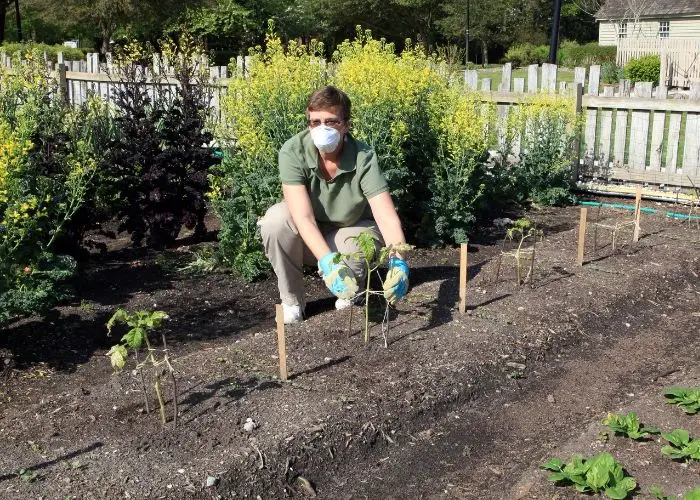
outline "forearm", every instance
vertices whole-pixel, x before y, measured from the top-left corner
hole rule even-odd
[[[304,216],[297,220],[294,221],[301,237],[305,244],[313,254],[317,260],[319,260],[331,251],[316,222],[314,217]]]

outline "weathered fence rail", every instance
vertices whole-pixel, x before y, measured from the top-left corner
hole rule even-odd
[[[499,121],[504,120],[512,106],[516,106],[531,94],[541,92],[560,94],[576,100],[577,111],[583,115],[584,126],[580,140],[579,177],[582,181],[653,184],[665,190],[700,186],[700,83],[691,83],[690,92],[676,92],[670,96],[666,86],[652,87],[651,83],[632,84],[624,79],[615,85],[600,85],[600,66],[574,69],[574,81],[558,81],[559,69],[555,64],[529,65],[526,77],[515,77],[509,62],[503,68],[500,86],[492,91],[492,78],[479,78],[480,73],[474,70],[464,71],[464,86],[480,91],[483,100],[496,103]],[[124,83],[115,80],[108,63],[100,63],[96,54],[89,54],[86,61],[64,61],[56,66],[55,74],[69,102],[76,105],[82,104],[91,92],[110,101],[116,88]],[[209,68],[210,84],[213,90],[211,104],[212,118],[221,118],[220,102],[227,90],[229,73],[226,67],[217,66]],[[165,71],[150,83],[149,93],[155,98],[173,90],[179,83]],[[245,72],[247,61],[239,57],[236,65]],[[514,154],[519,154],[519,146],[516,141]],[[0,62],[9,60],[0,54]]]

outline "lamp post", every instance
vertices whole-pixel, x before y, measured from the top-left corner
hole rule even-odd
[[[17,27],[18,41],[22,42],[22,37],[21,20],[20,15],[19,0],[15,0],[15,5],[16,23]]]
[[[550,64],[556,64],[557,60],[557,53],[559,33],[559,29],[561,6],[562,0],[554,0],[554,9],[552,29],[550,45],[549,60]]]
[[[468,66],[469,62],[469,50],[470,28],[470,0],[467,0],[466,5],[466,19],[465,42],[465,66],[469,67]]]

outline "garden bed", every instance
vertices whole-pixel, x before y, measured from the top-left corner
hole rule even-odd
[[[700,229],[659,215],[643,215],[641,241],[611,251],[609,243],[593,255],[589,237],[585,266],[575,265],[579,210],[574,207],[528,213],[545,232],[532,285],[516,286],[510,267],[493,283],[503,230],[485,228],[469,250],[468,314],[460,316],[456,310],[459,249],[419,250],[410,257],[412,289],[391,320],[388,349],[384,349],[379,326],[373,327],[370,345],[363,345],[358,307],[350,329],[350,311],[333,311],[333,302],[317,277],[308,274],[309,300],[307,322],[287,328],[289,383],[277,381],[277,347],[274,321],[275,279],[249,284],[222,272],[195,277],[176,271],[192,258],[185,240],[179,250],[160,253],[115,248],[90,262],[77,285],[77,299],[43,320],[31,319],[14,324],[0,341],[13,354],[0,390],[0,491],[3,498],[183,498],[317,496],[323,498],[536,498],[574,495],[573,488],[557,489],[537,467],[549,458],[611,451],[636,478],[644,495],[656,484],[667,494],[681,494],[700,483],[698,462],[685,466],[660,455],[661,440],[636,443],[616,436],[602,443],[600,420],[610,411],[636,411],[644,423],[668,429],[683,427],[700,438],[699,420],[665,403],[661,390],[668,385],[700,386],[697,360],[700,354]],[[179,427],[161,426],[156,412],[145,415],[140,381],[129,369],[114,375],[104,354],[120,337],[107,338],[104,323],[119,305],[129,309],[162,309],[171,316],[165,328],[178,379]],[[614,221],[631,215],[604,208],[601,215]],[[249,417],[258,425],[251,433],[242,428]]]

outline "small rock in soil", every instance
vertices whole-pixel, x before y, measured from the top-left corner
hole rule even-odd
[[[245,423],[244,423],[243,427],[246,432],[251,432],[255,429],[257,428],[257,424],[251,419],[253,418],[247,418]]]
[[[550,403],[555,403],[555,399],[553,395],[551,394],[550,393],[547,397],[547,401]]]

